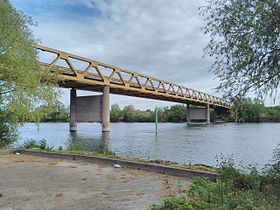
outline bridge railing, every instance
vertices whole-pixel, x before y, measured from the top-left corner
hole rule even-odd
[[[230,108],[230,104],[227,100],[196,90],[182,86],[139,73],[114,66],[68,53],[61,51],[38,45],[33,45],[34,49],[47,53],[52,57],[50,61],[38,61],[42,68],[53,69],[60,71],[64,75],[70,77],[74,77],[86,80],[94,81],[95,85],[111,85],[120,87],[127,90],[134,90],[145,93],[150,92],[154,94],[161,94],[161,96],[169,96],[187,99],[199,103],[212,105],[226,108]],[[44,60],[40,56],[38,60]]]

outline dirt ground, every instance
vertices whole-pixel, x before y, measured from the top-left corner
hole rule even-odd
[[[171,187],[171,191],[178,191],[182,192],[187,189],[191,181],[188,179],[179,178],[141,171],[124,168],[115,168],[112,166],[82,162],[36,157],[37,156],[5,154],[0,156],[0,210],[34,210],[42,209],[53,210],[63,210],[76,209],[74,210],[95,209],[99,210],[116,209],[122,210],[131,209],[148,209],[152,203],[158,203],[171,192],[167,187]]]

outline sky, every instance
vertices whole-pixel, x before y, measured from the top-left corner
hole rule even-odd
[[[207,70],[213,61],[208,57],[203,59],[203,49],[209,41],[209,37],[203,33],[202,27],[206,24],[199,14],[198,8],[206,5],[206,0],[114,0],[10,0],[14,7],[31,16],[36,23],[37,27],[32,27],[35,37],[39,39],[41,45],[53,48],[131,70],[164,80],[219,96],[223,94],[216,92],[215,88],[218,84],[216,77]],[[152,109],[156,106],[168,106],[175,103],[117,95],[111,95],[111,104],[118,103],[121,107],[131,104],[140,109]],[[60,100],[67,106],[69,105],[70,89],[64,89]],[[78,95],[92,95],[92,92],[78,91]]]

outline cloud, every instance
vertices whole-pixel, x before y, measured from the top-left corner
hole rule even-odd
[[[35,35],[41,39],[43,45],[63,50],[69,52],[142,73],[172,82],[201,90],[213,94],[217,82],[213,81],[214,76],[207,71],[212,60],[202,58],[203,54],[203,49],[208,41],[208,37],[203,34],[201,28],[205,24],[199,14],[198,7],[204,4],[204,1],[190,0],[186,1],[182,0],[176,0],[172,1],[168,0],[139,0],[135,1],[127,0],[96,1],[90,0],[78,0],[74,1],[66,0],[57,1],[29,0],[24,0],[25,6],[19,3],[19,0],[12,0],[14,6],[24,10],[30,14],[38,23],[38,27],[34,28]],[[120,103],[122,106],[132,103],[140,108],[149,108],[160,102],[156,101],[152,102],[148,99],[144,104],[142,99],[133,99],[129,97],[113,96],[112,102]],[[67,103],[67,97],[65,95],[62,100]],[[84,15],[82,11],[86,11]]]

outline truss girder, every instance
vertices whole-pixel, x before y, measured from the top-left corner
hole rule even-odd
[[[116,89],[121,91],[123,96],[127,91],[127,96],[134,92],[136,96],[143,97],[144,94],[148,98],[193,104],[200,105],[204,105],[208,104],[213,107],[222,107],[228,109],[231,105],[227,100],[196,90],[182,86],[139,73],[114,66],[68,53],[39,45],[33,45],[35,50],[44,52],[55,56],[49,61],[40,61],[45,58],[38,56],[39,64],[43,70],[58,71],[61,77],[64,82],[73,82],[84,87],[82,88],[86,90],[85,86],[108,86],[111,88]],[[64,65],[58,64],[63,60]],[[83,64],[83,68],[79,67],[79,64]],[[61,86],[64,84],[62,81]]]

